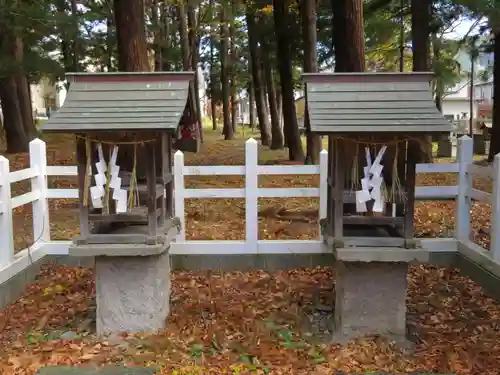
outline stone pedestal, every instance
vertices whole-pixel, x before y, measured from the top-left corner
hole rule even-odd
[[[441,157],[448,158],[452,157],[452,143],[450,139],[442,139],[438,141],[437,157]]]
[[[96,256],[95,261],[96,295],[97,310],[96,314],[97,334],[101,335],[122,332],[155,332],[165,327],[167,317],[169,313],[170,291],[171,287],[170,276],[170,263],[168,251],[158,255],[136,256]]]
[[[485,155],[486,153],[486,139],[484,135],[482,134],[473,134],[473,148],[474,154],[479,155]]]
[[[406,306],[407,284],[408,263],[404,262],[346,262],[337,260],[336,287],[336,294],[334,314],[334,321],[335,329],[333,337],[334,342],[345,343],[349,340],[371,335],[382,335],[394,340],[400,345],[406,346],[408,342],[406,338]]]

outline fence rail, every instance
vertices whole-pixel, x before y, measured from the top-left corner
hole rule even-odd
[[[327,174],[327,150],[321,152],[319,165],[258,165],[258,143],[251,138],[245,145],[245,166],[184,166],[184,155],[179,150],[174,156],[174,203],[175,215],[181,220],[182,229],[173,248],[173,253],[182,254],[232,254],[287,253],[291,252],[310,253],[327,251],[321,239],[306,241],[267,241],[258,239],[258,198],[318,197],[320,201],[318,219],[326,218]],[[46,144],[38,139],[31,142],[29,153],[30,166],[26,169],[10,172],[8,159],[0,156],[0,283],[4,277],[1,272],[9,268],[13,272],[23,266],[26,249],[14,255],[12,209],[31,203],[33,211],[33,244],[31,250],[42,249],[45,245],[59,253],[64,253],[65,242],[51,242],[48,207],[48,200],[56,198],[78,198],[77,189],[48,188],[47,176],[68,177],[77,175],[76,166],[47,166]],[[472,200],[492,202],[491,251],[486,255],[500,264],[500,222],[500,156],[496,156],[493,167],[483,167],[472,164],[473,159],[472,140],[465,135],[458,141],[457,162],[445,164],[417,164],[417,173],[458,173],[458,184],[453,186],[417,186],[416,197],[421,200],[456,200],[456,215],[455,238],[462,243],[470,245],[470,213]],[[241,241],[185,241],[185,199],[191,198],[245,198],[245,239]],[[319,175],[319,186],[306,188],[262,188],[257,184],[260,175]],[[245,176],[245,186],[241,188],[185,189],[185,176],[216,176],[220,175]],[[473,176],[493,178],[493,193],[484,192],[472,187]],[[11,184],[25,180],[31,180],[31,191],[16,197],[11,197]]]

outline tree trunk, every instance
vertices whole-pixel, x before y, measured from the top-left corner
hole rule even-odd
[[[113,35],[115,33],[115,29],[113,13],[112,7],[108,4],[107,8],[106,27],[107,25],[106,38],[106,64],[108,72],[114,71],[113,59],[114,55],[115,41]]]
[[[304,161],[304,154],[300,137],[296,113],[292,69],[292,62],[290,32],[290,28],[293,27],[292,16],[289,9],[290,4],[288,0],[273,0],[273,12],[277,38],[277,46],[278,62],[280,73],[280,78],[282,98],[284,126],[285,132],[288,136],[289,159],[293,161]]]
[[[283,114],[282,105],[282,98],[281,91],[280,87],[277,87],[276,90],[276,100],[278,109],[279,119],[280,126],[283,132],[283,119],[282,112]],[[287,147],[286,143],[285,142],[285,147]]]
[[[442,113],[442,100],[444,93],[445,88],[441,77],[436,77],[435,82],[435,100],[436,108]],[[440,42],[437,35],[434,33],[432,36],[433,64],[437,64],[440,60],[441,56],[441,47]]]
[[[173,23],[175,21],[170,15],[170,9],[169,5],[164,3],[161,8],[161,16],[162,36],[161,45],[162,67],[164,71],[170,70],[171,64],[168,60],[169,52],[171,49],[172,40],[171,31],[171,22]],[[172,29],[176,30],[175,28]]]
[[[272,135],[270,149],[282,149],[284,146],[284,140],[282,130],[280,124],[279,111],[276,100],[276,91],[272,66],[269,59],[270,49],[267,43],[263,38],[261,42],[262,49],[263,67],[266,82],[268,103],[271,117],[271,133]]]
[[[214,55],[215,43],[215,36],[214,36],[216,32],[214,27],[210,25],[210,94],[211,92],[210,101],[211,106],[212,128],[214,131],[217,130],[216,104],[215,98],[216,86],[217,81],[215,71],[215,59]],[[209,1],[210,14],[213,14],[213,4],[214,0]]]
[[[399,10],[401,14],[399,22],[400,29],[399,38],[399,70],[400,72],[404,72],[405,53],[405,42],[406,44],[405,36],[405,18],[404,14],[405,8],[405,1],[407,0],[400,0],[399,9]]]
[[[0,56],[10,60],[13,66],[2,69],[0,76],[0,100],[3,117],[3,126],[5,130],[7,148],[7,152],[12,153],[28,151],[29,135],[25,131],[32,129],[34,125],[32,119],[31,106],[28,83],[24,74],[22,65],[24,52],[23,49],[22,40],[15,33],[16,30],[12,30],[12,25],[0,23]],[[30,117],[31,119],[30,127],[25,125],[24,119]],[[28,113],[23,113],[27,107]],[[17,63],[15,67],[13,61]]]
[[[333,37],[335,53],[335,72],[363,72],[365,67],[364,46],[363,0],[332,0],[332,6],[334,14],[334,29]],[[345,214],[356,214],[356,208],[354,204],[344,204],[343,210]],[[351,176],[346,178],[344,188],[349,188],[353,184]],[[344,159],[343,163],[345,169],[352,161]],[[363,158],[359,158],[358,168],[363,168]]]
[[[429,38],[430,34],[430,26],[429,26],[431,18],[430,9],[431,7],[430,0],[412,0],[411,4],[412,24],[412,48],[413,52],[412,56],[413,64],[413,71],[427,72],[429,64],[429,48],[430,42]]]
[[[25,132],[23,125],[23,120],[17,94],[17,86],[15,77],[12,74],[11,76],[0,78],[0,99],[3,116],[3,124],[5,132],[7,147],[6,153],[15,153],[28,151],[29,143],[29,139]]]
[[[231,113],[231,125],[233,132],[236,132],[237,116],[237,92],[236,73],[237,53],[235,44],[234,7],[234,2],[233,5],[233,11],[231,12],[229,32],[230,40],[230,55],[229,62],[230,79]]]
[[[143,0],[114,0],[114,9],[117,38],[118,56],[118,66],[120,71],[133,72],[150,71],[145,30],[144,4]]]
[[[271,140],[269,118],[266,106],[266,102],[264,92],[264,84],[261,67],[260,52],[257,43],[258,39],[255,21],[255,16],[247,5],[247,10],[246,17],[248,32],[252,76],[258,120],[259,122],[259,128],[261,136],[261,144],[265,146],[270,146]]]
[[[199,92],[198,59],[199,61],[199,37],[196,36],[196,31],[198,27],[196,19],[195,9],[193,5],[188,2],[187,12],[189,33],[188,34],[190,49],[190,60],[192,68],[195,73],[194,82],[193,81],[194,89],[194,95],[193,99],[194,103],[195,117],[197,124],[197,131],[200,141],[203,142],[203,126],[201,111],[201,106]]]
[[[71,38],[67,30],[67,25],[62,23],[61,21],[61,25],[58,27],[61,40],[60,46],[62,57],[62,62],[65,72],[70,72],[71,62]],[[58,15],[63,21],[69,9],[69,8],[66,0],[56,0],[55,4]]]
[[[31,140],[36,134],[36,130],[34,124],[32,104],[31,102],[30,87],[27,77],[24,73],[20,73],[16,75],[17,96],[18,94],[19,107],[21,111],[21,115],[26,136]]]
[[[178,20],[179,32],[182,56],[182,64],[184,70],[191,70],[190,57],[190,51],[189,36],[188,25],[186,21],[186,10],[184,1],[179,1],[177,8],[177,16]]]
[[[304,59],[303,64],[304,68],[304,72],[317,72],[318,68],[317,67],[317,21],[316,6],[315,2],[306,0],[301,0],[301,13],[302,29],[304,45]],[[321,139],[319,135],[311,133],[311,128],[307,103],[307,93],[306,95],[306,102],[304,114],[304,126],[306,131],[307,141],[307,154],[306,159],[308,164],[319,164],[319,154],[321,150]]]
[[[177,6],[172,9],[174,10],[169,10],[169,11],[167,16],[171,23],[169,31],[170,40],[167,49],[170,51],[175,51],[182,47],[181,39],[179,33],[180,28],[179,23]],[[183,70],[183,63],[182,59],[168,60],[168,52],[166,55],[164,52],[164,66],[169,67],[166,69],[175,71],[179,70]]]
[[[488,160],[493,161],[495,155],[500,152],[500,30],[496,29],[494,35],[494,55],[493,78],[494,85],[493,88],[493,103],[492,118],[493,116],[492,125],[492,133],[490,145],[489,155]]]
[[[145,28],[145,22],[144,5],[143,0],[114,0],[114,6],[115,24],[117,37],[118,67],[119,71],[130,72],[147,72],[151,70],[150,63],[149,65]],[[127,145],[121,145],[118,157],[118,164],[121,168],[121,170],[132,171],[134,164],[134,157],[133,146]],[[137,173],[138,179],[145,179],[145,166],[143,162],[139,162],[137,168]],[[136,160],[148,160],[139,155]],[[157,163],[158,169],[161,163]]]
[[[184,71],[189,71],[193,69],[192,65],[191,56],[190,36],[189,25],[187,21],[187,14],[185,1],[179,1],[177,7],[177,15],[182,58],[182,66]],[[196,132],[196,138],[198,141],[201,137],[200,132],[200,127],[197,119],[196,94],[195,95],[196,87],[196,81],[190,83],[187,104],[183,116],[190,119],[186,122],[185,126],[190,126],[191,124],[195,124]]]
[[[363,0],[332,0],[334,27],[333,37],[335,52],[335,72],[363,72],[365,68],[364,43],[364,31],[363,4]]]
[[[15,60],[19,67],[15,75],[17,90],[17,96],[25,133],[30,140],[35,134],[36,130],[34,126],[32,103],[31,102],[30,88],[28,80],[23,68],[24,60],[24,44],[22,39],[19,35],[15,35],[12,40],[13,44],[12,47]]]
[[[77,0],[70,0],[70,4],[72,17],[72,57],[71,55],[72,63],[72,72],[79,72],[79,57],[81,54],[80,37],[79,24],[79,20],[77,4]]]
[[[249,120],[250,124],[249,125],[252,130],[255,128],[255,121],[256,123],[255,116],[255,108],[254,110],[255,104],[255,95],[252,81],[250,78],[249,87]]]
[[[282,102],[281,86],[279,85],[276,89],[276,100],[278,109],[279,117],[279,121],[280,127],[284,136],[284,147],[288,149],[288,141],[287,134],[284,130],[283,108]]]
[[[237,129],[238,106],[238,101],[236,95],[236,88],[233,82],[233,80],[231,80],[231,93],[230,98],[231,118],[231,126],[233,133],[236,133]]]
[[[154,71],[162,71],[163,69],[162,44],[162,35],[163,27],[161,26],[162,20],[160,9],[158,4],[158,0],[152,0],[151,7],[151,16],[153,28],[153,39],[154,61]]]
[[[226,3],[223,3],[221,7],[220,21],[221,23],[221,45],[220,50],[221,72],[222,98],[223,116],[223,133],[226,140],[234,139],[234,132],[231,123],[229,103],[230,96],[228,60],[229,38],[229,32],[227,23],[229,14]]]
[[[265,66],[263,61],[264,59],[263,54],[264,56],[264,52],[261,46],[258,48],[260,59],[260,63],[259,67],[261,76],[263,81],[262,92],[263,92],[265,107],[265,111],[268,115],[268,118],[270,118],[270,110],[268,102],[269,101],[265,99],[268,97],[268,90],[265,78]]]
[[[427,72],[429,68],[430,40],[431,5],[431,0],[412,0],[411,4],[412,26],[412,52],[413,72]],[[425,137],[425,151],[422,156],[422,161],[428,163],[432,161],[432,137]]]

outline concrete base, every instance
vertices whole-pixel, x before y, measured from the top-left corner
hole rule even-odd
[[[105,257],[114,257],[118,256],[123,257],[128,256],[126,257],[148,256],[159,255],[165,252],[169,247],[169,245],[161,244],[154,245],[136,244],[93,244],[91,245],[71,245],[68,250],[69,256],[76,257],[97,257],[101,256]]]
[[[482,134],[473,134],[473,150],[474,154],[479,155],[485,155],[486,153],[486,139],[484,135]]]
[[[179,228],[172,226],[167,229],[163,228],[158,228],[158,236],[163,237],[163,242],[155,245],[124,243],[114,243],[92,244],[78,245],[74,244],[70,245],[68,252],[70,256],[81,257],[116,256],[145,256],[158,255],[163,253],[169,249],[171,243],[175,241],[175,237],[179,232]],[[138,225],[123,227],[111,233],[114,235],[141,234],[146,236],[148,233],[148,228],[144,225]]]
[[[442,139],[438,141],[437,155],[435,155],[439,158],[441,157],[445,158],[449,158],[452,157],[452,144],[451,140],[447,139]]]
[[[430,257],[429,250],[421,248],[413,249],[408,249],[393,247],[348,247],[346,248],[335,248],[334,251],[335,259],[339,261],[350,262],[401,262],[410,263],[412,262],[425,263],[429,262]]]
[[[410,343],[406,339],[406,304],[408,263],[397,263],[373,262],[369,263],[338,261],[336,265],[336,293],[334,315],[334,330],[333,341],[339,343],[345,343],[353,339],[373,335],[382,335],[396,341],[397,345],[406,346]]]
[[[0,285],[0,309],[4,308],[10,304],[13,303],[23,296],[26,290],[26,286],[34,282],[40,272],[42,267],[50,261],[50,258],[45,257],[35,262],[4,283]]]
[[[95,257],[96,301],[97,306],[96,317],[97,334],[100,335],[123,332],[155,332],[165,327],[167,317],[169,313],[170,291],[171,287],[170,274],[170,257],[168,252],[160,255],[129,257]]]

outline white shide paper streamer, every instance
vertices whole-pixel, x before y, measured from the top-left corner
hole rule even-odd
[[[105,194],[106,176],[105,174],[107,169],[103,151],[102,144],[99,143],[97,146],[98,154],[98,161],[95,165],[98,173],[94,175],[95,186],[90,187],[90,191],[92,206],[95,208],[103,208],[103,198]]]
[[[373,212],[383,212],[385,202],[381,192],[381,188],[383,181],[382,173],[383,167],[380,163],[387,148],[388,147],[384,145],[378,153],[374,161],[372,161],[369,147],[365,147],[365,153],[366,165],[363,169],[364,173],[364,178],[361,179],[362,190],[356,191],[356,212],[367,212],[366,203],[371,200],[374,199]]]
[[[116,164],[118,153],[118,146],[115,145],[112,152],[109,164],[110,172],[110,186],[113,190],[113,194],[112,198],[116,201],[116,213],[123,213],[127,212],[127,191],[121,188],[121,178],[119,177],[119,173],[120,167]]]

